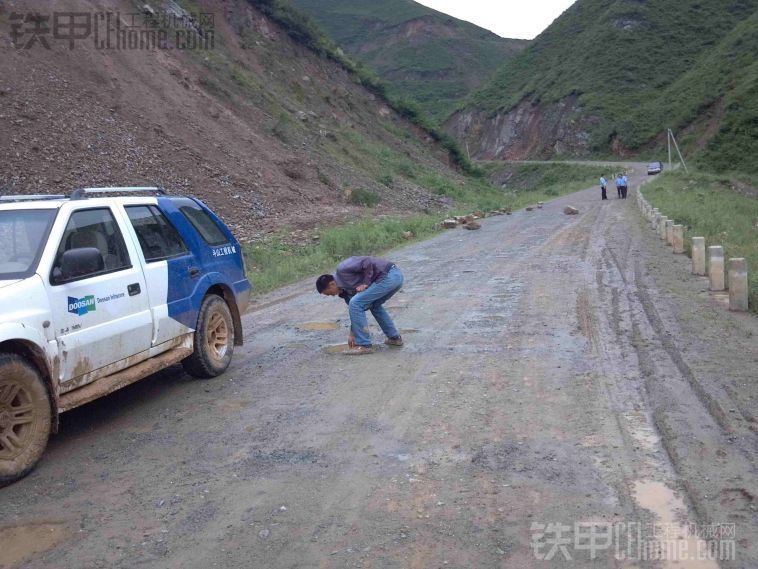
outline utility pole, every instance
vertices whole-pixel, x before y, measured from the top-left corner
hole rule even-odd
[[[672,130],[669,127],[668,131],[669,141],[669,166],[671,169],[671,142],[673,141],[675,149],[678,155],[682,165],[684,168],[686,173],[689,173],[685,162],[683,157],[681,153],[677,142]]]
[[[672,133],[671,129],[667,129],[667,133],[668,153],[668,160],[669,170],[673,169],[672,168],[672,162],[671,141]]]

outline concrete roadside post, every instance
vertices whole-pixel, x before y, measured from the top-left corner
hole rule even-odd
[[[725,290],[724,259],[724,251],[722,246],[710,246],[708,249],[709,262],[708,271],[710,282],[710,291],[721,291]]]
[[[668,219],[666,216],[661,216],[659,223],[658,229],[660,238],[665,241],[666,237],[666,226]]]
[[[692,237],[692,273],[695,275],[706,276],[706,260],[705,237]]]
[[[728,272],[729,292],[729,309],[733,311],[748,311],[748,285],[747,264],[745,258],[729,258]]]
[[[679,224],[672,226],[672,238],[673,252],[676,254],[684,254],[684,226]]]
[[[665,240],[668,245],[672,245],[673,243],[673,230],[674,220],[672,219],[668,219],[666,223],[666,236]]]
[[[659,211],[658,208],[654,208],[652,214],[652,221],[651,225],[654,230],[658,228],[658,224],[661,216]]]

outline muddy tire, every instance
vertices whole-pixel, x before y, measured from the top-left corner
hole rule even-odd
[[[0,488],[27,475],[40,459],[46,447],[50,432],[52,419],[51,406],[48,391],[37,369],[23,358],[14,354],[0,354]]]
[[[194,339],[194,353],[181,362],[184,368],[189,374],[199,378],[210,378],[218,376],[226,370],[232,359],[235,337],[234,322],[228,306],[223,298],[215,295],[208,295],[204,299],[199,312],[198,321]]]

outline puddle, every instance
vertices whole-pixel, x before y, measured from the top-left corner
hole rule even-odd
[[[251,405],[252,401],[248,400],[227,400],[219,402],[220,409],[224,414],[239,412]]]
[[[340,353],[345,351],[349,348],[348,344],[336,344],[338,345],[333,345],[322,348],[322,351],[326,353]]]
[[[333,322],[306,322],[306,323],[297,324],[296,328],[303,330],[336,330],[340,324]]]
[[[650,553],[658,553],[656,558],[661,560],[661,566],[665,569],[719,569],[718,563],[712,559],[713,555],[709,551],[707,542],[692,534],[688,527],[687,509],[682,499],[678,498],[673,491],[663,483],[651,480],[639,480],[634,483],[633,494],[636,501],[641,507],[654,513],[657,517],[657,541],[645,544],[646,549],[651,549]],[[726,545],[725,541],[720,544]]]
[[[36,523],[23,525],[0,528],[0,543],[4,544],[0,550],[0,567],[11,567],[37,554],[52,548],[66,539],[69,536],[62,523]]]
[[[659,438],[652,426],[652,419],[642,412],[635,411],[631,411],[623,414],[623,416],[627,422],[627,430],[637,444],[639,446],[647,451],[654,452],[658,449],[660,442]]]

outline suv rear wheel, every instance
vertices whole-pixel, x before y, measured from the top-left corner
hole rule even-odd
[[[208,295],[204,299],[199,312],[198,321],[194,341],[194,353],[181,362],[186,372],[196,377],[203,378],[210,378],[218,376],[226,370],[231,361],[234,347],[235,333],[233,319],[226,301],[221,297],[214,295]]]
[[[43,454],[49,437],[52,417],[50,402],[47,389],[37,369],[23,358],[14,354],[0,354],[0,488],[26,475],[35,465]]]

